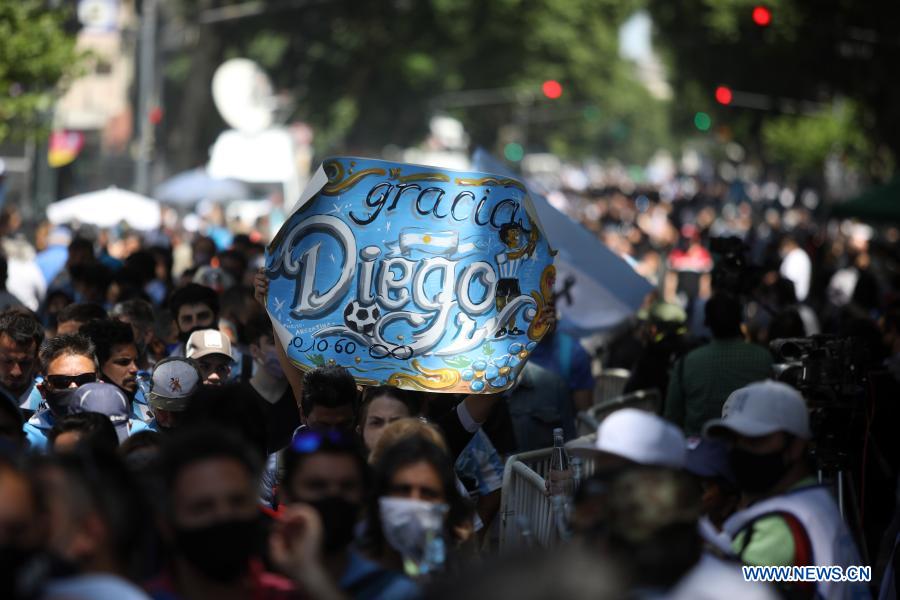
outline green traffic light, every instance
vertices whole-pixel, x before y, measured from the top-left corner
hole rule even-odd
[[[701,131],[708,131],[710,128],[712,123],[711,118],[707,113],[703,112],[697,112],[694,117],[694,124],[697,129]]]
[[[513,142],[507,144],[504,148],[504,155],[506,159],[512,162],[516,162],[521,161],[524,156],[524,149],[520,144]]]

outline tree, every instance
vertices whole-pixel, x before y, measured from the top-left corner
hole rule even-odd
[[[772,23],[762,28],[753,22],[752,9],[760,3],[753,0],[686,0],[676,3],[665,0],[647,0],[660,38],[666,47],[677,97],[692,89],[702,89],[710,99],[715,86],[725,84],[735,90],[757,94],[769,104],[765,110],[750,110],[737,105],[718,107],[711,103],[693,110],[712,110],[720,122],[724,121],[750,135],[752,144],[763,151],[776,139],[787,141],[785,125],[792,124],[793,134],[815,136],[809,140],[814,145],[824,141],[815,127],[809,125],[816,114],[834,125],[828,106],[849,99],[851,124],[829,128],[830,134],[842,136],[837,145],[854,153],[870,172],[879,170],[876,158],[884,147],[895,157],[900,153],[900,82],[891,74],[900,59],[900,44],[895,40],[900,18],[897,4],[884,0],[857,2],[842,0],[770,0],[765,3],[772,13]],[[801,143],[780,146],[785,151],[791,146],[800,152],[779,155],[782,160],[804,162],[809,156]],[[680,105],[682,116],[693,114],[691,107]],[[867,143],[856,143],[861,132]]]
[[[846,157],[851,163],[872,155],[872,145],[858,125],[858,117],[854,108],[845,102],[832,109],[820,111],[809,115],[784,115],[768,119],[762,126],[763,147],[772,160],[788,165],[790,174],[797,176],[816,174],[831,154]],[[867,166],[858,163],[851,165],[862,170]]]
[[[445,93],[469,90],[513,90],[503,99],[477,106],[445,108],[463,121],[475,144],[493,148],[501,126],[512,123],[527,132],[527,145],[534,149],[552,148],[567,155],[601,152],[645,161],[656,147],[656,139],[666,139],[665,110],[630,76],[630,71],[618,56],[618,27],[638,6],[638,0],[437,0],[378,2],[331,0],[327,2],[288,2],[269,0],[257,15],[206,26],[202,35],[214,37],[202,52],[215,52],[218,61],[233,56],[246,56],[259,62],[271,75],[277,88],[289,91],[296,105],[291,117],[313,123],[319,153],[348,152],[377,155],[388,144],[403,146],[421,141],[436,104]],[[174,117],[180,121],[214,112],[209,104],[208,88],[211,72],[198,73],[196,60],[189,59],[191,66],[167,80],[167,88],[185,105],[184,85],[202,92],[204,108]],[[565,90],[561,98],[549,101],[539,94],[542,81],[556,78]],[[202,3],[183,2],[173,18],[196,23]],[[203,135],[193,153],[202,157],[211,140]],[[187,48],[185,56],[193,56],[200,48]],[[206,11],[217,3],[205,0]]]
[[[67,76],[73,74],[77,68],[74,36],[67,32],[64,27],[67,10],[49,8],[40,0],[0,0],[0,139],[25,136],[47,128],[40,114],[49,110]]]

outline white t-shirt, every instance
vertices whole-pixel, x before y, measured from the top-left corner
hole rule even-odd
[[[805,251],[800,248],[793,248],[783,259],[780,268],[780,274],[787,279],[794,283],[796,296],[798,301],[802,302],[807,298],[809,291],[812,273],[812,267],[810,258]]]
[[[40,270],[35,263],[27,263],[22,261],[10,259],[8,263],[8,269],[7,290],[15,296],[28,308],[33,311],[37,311],[46,294],[47,286]]]

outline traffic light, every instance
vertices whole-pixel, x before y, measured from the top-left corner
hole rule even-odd
[[[694,124],[697,129],[701,131],[707,131],[710,129],[712,122],[711,118],[708,113],[702,112],[697,112],[694,117]]]
[[[517,162],[522,160],[524,156],[524,149],[521,144],[514,142],[510,142],[505,145],[504,150],[504,155],[507,160],[511,162]]]
[[[755,24],[760,27],[766,27],[771,24],[772,18],[772,13],[769,8],[761,5],[756,5],[752,11],[752,19]]]
[[[541,86],[542,92],[547,99],[556,99],[560,98],[563,92],[561,84],[555,80],[545,80]]]
[[[718,86],[715,90],[715,98],[717,102],[723,105],[728,105],[732,102],[733,96],[732,90],[726,86]]]

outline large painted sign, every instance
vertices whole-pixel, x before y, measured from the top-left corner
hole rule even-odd
[[[267,308],[280,339],[293,363],[304,371],[328,364],[346,366],[362,385],[389,384],[407,389],[457,393],[493,393],[509,388],[548,326],[542,312],[552,297],[555,274],[551,251],[523,185],[514,179],[476,172],[456,172],[406,164],[354,158],[335,158],[326,160],[267,250],[266,266],[270,284]]]

